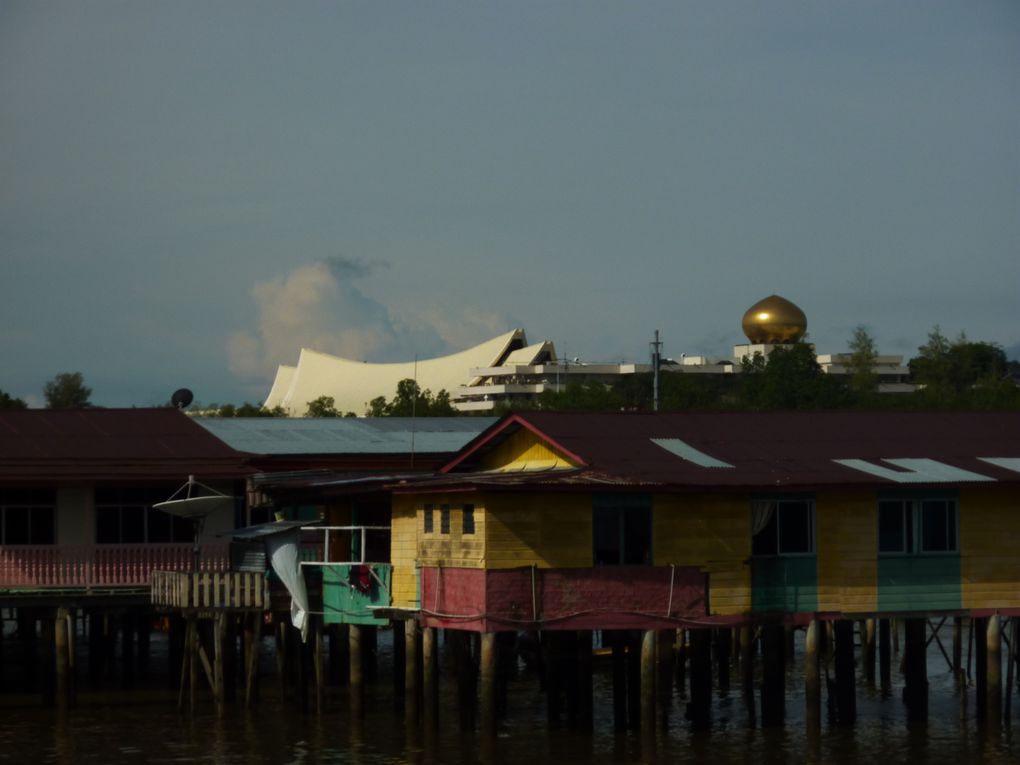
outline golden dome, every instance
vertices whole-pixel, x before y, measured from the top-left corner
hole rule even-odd
[[[805,335],[807,327],[807,320],[803,311],[793,303],[777,295],[772,295],[751,306],[745,313],[742,320],[742,329],[752,344],[777,344],[797,342]]]

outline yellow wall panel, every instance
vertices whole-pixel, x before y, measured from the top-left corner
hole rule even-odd
[[[849,492],[819,492],[815,499],[817,565],[818,569],[818,610],[823,611],[870,612],[878,609],[877,570],[877,500],[874,492],[866,491]]]
[[[967,608],[1020,608],[1020,492],[1009,490],[971,488],[960,491],[959,513],[962,592],[962,607]]]
[[[394,496],[392,502],[391,539],[391,559],[393,570],[391,586],[392,604],[397,607],[413,608],[418,606],[418,590],[416,565],[417,551],[417,516],[412,499],[404,496]]]
[[[590,567],[592,563],[592,500],[589,494],[552,493],[548,494],[506,494],[490,494],[486,497],[485,564],[486,568],[505,568],[532,565],[543,567]]]
[[[655,565],[671,565],[699,566],[708,572],[710,609],[713,615],[729,615],[747,613],[751,608],[750,526],[751,520],[751,502],[749,497],[724,495],[713,497],[706,495],[658,495],[654,498],[653,515],[653,556]]]
[[[515,470],[561,468],[568,468],[576,466],[550,447],[531,431],[521,428],[496,445],[481,461],[482,468],[486,470]]]

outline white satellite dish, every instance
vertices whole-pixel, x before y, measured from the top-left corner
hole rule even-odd
[[[223,509],[228,509],[234,507],[234,497],[222,493],[195,480],[194,475],[189,475],[187,482],[171,495],[169,499],[163,502],[152,504],[153,508],[181,518],[192,520],[194,532],[193,552],[194,556],[194,570],[198,571],[200,554],[199,539],[206,516]],[[199,489],[207,493],[196,493]]]

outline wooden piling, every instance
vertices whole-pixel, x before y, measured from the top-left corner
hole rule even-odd
[[[903,696],[908,711],[908,722],[926,722],[928,715],[928,688],[926,658],[926,620],[922,618],[909,618],[904,620],[904,659],[905,681]]]
[[[866,682],[870,685],[874,686],[876,677],[875,669],[876,647],[876,618],[868,618],[863,621],[861,634],[862,640],[862,657],[864,665],[864,671]]]
[[[640,688],[641,692],[640,713],[640,722],[643,733],[647,735],[654,733],[656,713],[656,666],[655,662],[656,650],[656,634],[654,630],[643,630],[641,638],[641,647]]]
[[[193,616],[189,618],[188,627],[188,645],[187,652],[189,656],[188,661],[189,707],[191,713],[194,713],[196,706],[196,696],[198,681],[199,645],[197,619]]]
[[[1001,661],[1001,619],[999,615],[994,614],[988,617],[986,631],[986,649],[987,653],[986,662],[986,689],[987,699],[986,720],[989,727],[996,728],[1002,723],[1002,684]]]
[[[660,727],[664,730],[668,730],[669,718],[669,711],[671,706],[672,688],[672,680],[674,672],[675,652],[674,648],[675,630],[658,630],[656,636],[656,650],[657,672],[656,682],[657,694],[656,706]]]
[[[712,703],[711,630],[701,628],[689,630],[690,660],[690,700],[687,706],[687,716],[694,730],[706,730],[711,727],[712,715]]]
[[[972,619],[974,659],[975,702],[975,715],[978,720],[985,720],[987,715],[987,653],[986,649],[987,641],[987,628],[988,620],[986,616]]]
[[[853,622],[845,619],[835,621],[834,628],[836,711],[837,718],[840,723],[853,723],[856,719],[856,696]]]
[[[438,670],[438,658],[436,628],[425,627],[422,632],[423,696],[423,718],[426,728],[431,730],[438,726],[438,710],[439,698],[438,687],[439,683]]]
[[[494,738],[497,730],[496,721],[496,670],[497,662],[496,637],[495,633],[486,632],[481,634],[480,659],[480,727],[482,735],[488,738]]]
[[[589,731],[593,729],[594,718],[593,691],[593,633],[589,631],[579,631],[576,636],[576,664],[578,705],[577,726],[580,730]],[[666,688],[669,688],[671,678],[667,678]]]
[[[71,665],[69,649],[69,611],[65,608],[57,608],[54,626],[55,676],[56,685],[55,692],[55,699],[57,707],[61,709],[67,709],[70,705],[70,669]]]
[[[418,704],[419,694],[418,675],[419,677],[418,626],[417,621],[411,619],[404,622],[404,634],[405,674],[404,686],[405,694],[405,717],[409,724],[417,724],[419,717],[419,708]]]
[[[761,693],[761,722],[763,727],[775,727],[782,726],[785,720],[785,666],[787,653],[786,648],[787,641],[785,628],[781,625],[766,625],[762,627],[763,637],[763,667]]]
[[[250,617],[245,633],[247,650],[246,655],[245,707],[251,709],[257,700],[259,656],[261,647],[261,633],[262,613],[253,613]]]
[[[351,714],[359,719],[363,712],[364,682],[364,668],[362,652],[362,629],[360,625],[351,624],[348,631],[349,687],[349,703]]]
[[[456,658],[459,719],[459,723],[461,731],[470,731],[474,729],[476,712],[478,707],[477,668],[472,650],[472,642],[470,633],[459,631],[448,631],[448,638],[452,641],[454,654]]]
[[[817,620],[812,620],[808,625],[805,639],[804,662],[805,690],[805,721],[808,729],[814,731],[819,730],[821,722],[821,687],[819,653],[819,641],[820,625]]]
[[[890,619],[880,619],[878,625],[879,680],[881,688],[887,691],[891,685],[891,646],[890,623]]]
[[[1020,638],[1020,620],[1014,616],[1009,619],[1010,631],[1009,650],[1007,656],[1007,672],[1005,686],[1005,695],[1003,715],[1003,723],[1008,729],[1011,724],[1012,698],[1013,694],[1014,673],[1017,657],[1017,653],[1020,648],[1017,643]]]
[[[686,637],[687,631],[681,628],[676,630],[675,637],[675,685],[677,693],[681,698],[685,697],[687,692],[686,685],[686,669],[688,654],[688,649]]]
[[[617,631],[603,633],[610,636],[612,652],[614,729],[621,732],[627,728],[627,668],[626,645],[624,638],[624,633]]]
[[[750,724],[755,725],[756,707],[754,696],[754,680],[755,654],[754,627],[750,625],[742,625],[740,629],[740,656],[741,690],[747,716]]]
[[[312,657],[315,686],[315,703],[317,715],[324,711],[325,691],[325,675],[323,649],[323,626],[321,617],[315,616],[313,623],[313,653]]]
[[[720,691],[724,692],[728,690],[730,682],[731,640],[731,629],[727,628],[721,628],[714,631],[715,635],[714,645],[717,670],[717,685]]]
[[[962,624],[963,620],[962,617],[953,617],[953,638],[952,661],[952,669],[954,676],[958,676],[962,668],[962,637],[963,631]]]
[[[214,666],[214,682],[213,693],[216,707],[217,717],[221,718],[225,716],[224,656],[223,645],[225,638],[225,630],[226,613],[220,612],[215,615],[213,622]]]

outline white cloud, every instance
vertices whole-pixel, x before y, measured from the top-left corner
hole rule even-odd
[[[252,290],[258,317],[257,330],[234,333],[228,340],[229,367],[233,373],[252,382],[269,382],[279,364],[295,363],[302,347],[349,358],[373,361],[396,361],[440,355],[465,348],[508,330],[513,326],[496,314],[469,306],[460,306],[456,312],[431,307],[420,311],[392,309],[365,293],[353,282],[371,274],[378,265],[358,260],[334,258],[329,260],[301,266],[290,273],[255,285]]]

